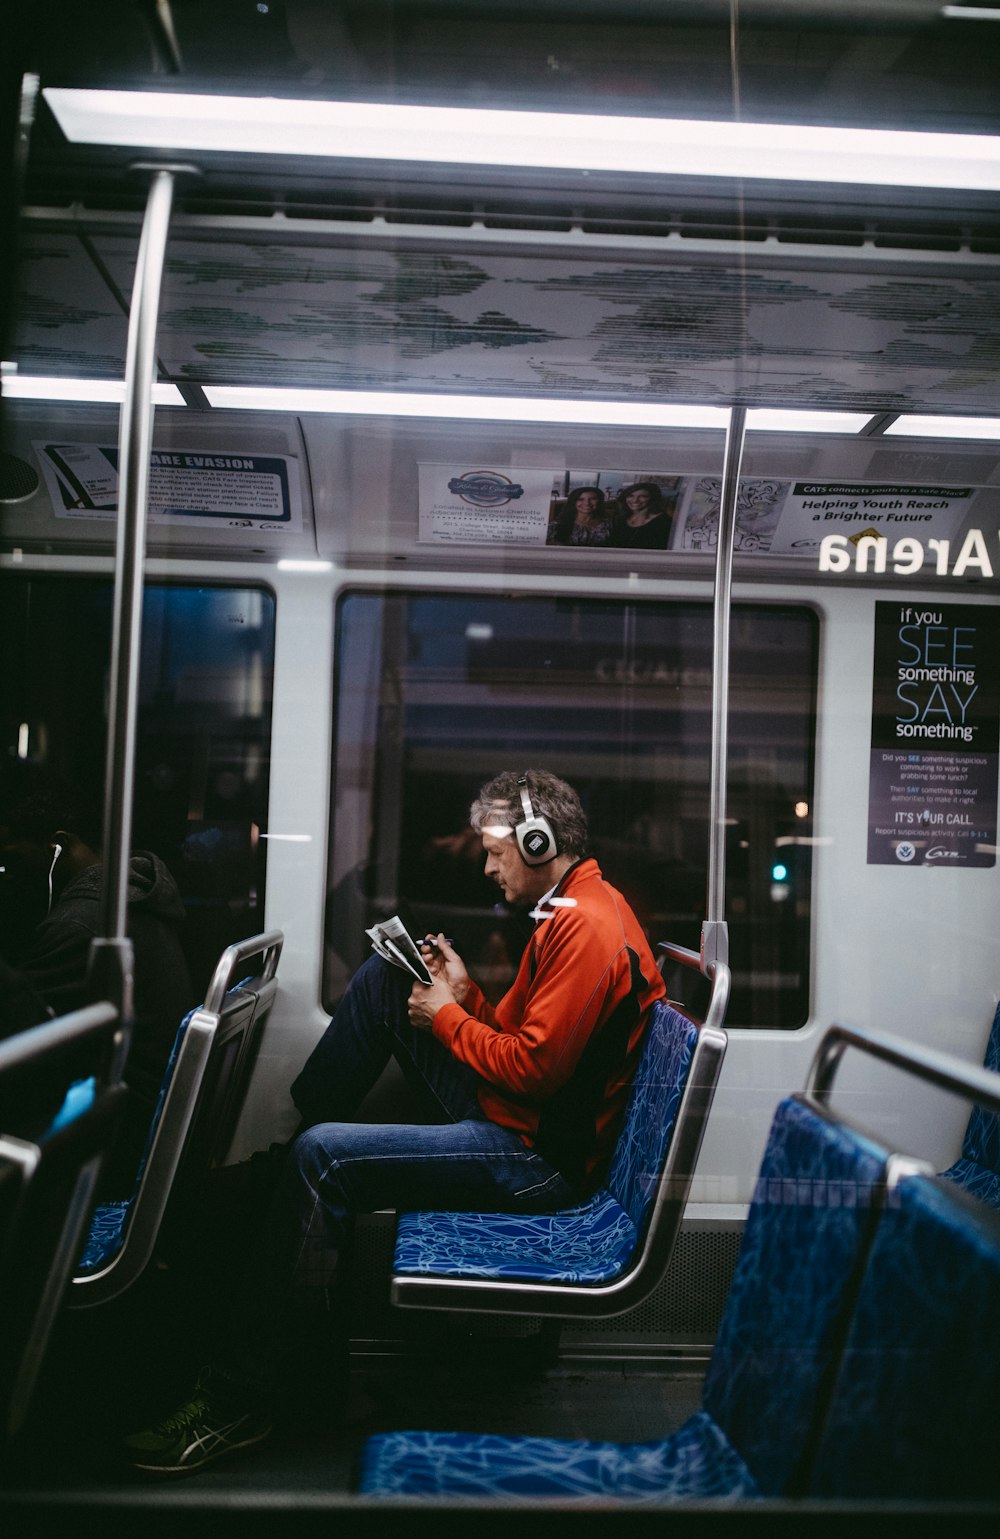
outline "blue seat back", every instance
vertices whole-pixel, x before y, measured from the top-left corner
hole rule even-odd
[[[153,1114],[147,1134],[129,1198],[131,1202],[138,1193],[162,1116],[165,1102],[174,1074],[186,1031],[195,1011],[191,1010],[183,1019],[175,1036],[171,1051],[163,1073]]]
[[[997,1501],[1000,1487],[1000,1218],[953,1184],[931,1176],[912,1176],[901,1181],[890,1197],[872,1249],[810,1485],[810,1493],[822,1497]]]
[[[631,1220],[640,1236],[646,1224],[675,1123],[698,1037],[698,1028],[672,1004],[659,1000],[652,1008],[639,1061],[630,1092],[625,1118],[605,1184]]]
[[[277,931],[259,939],[273,945],[265,960],[265,974],[232,986],[222,994],[212,985],[213,1009],[206,1005],[190,1012],[178,1029],[164,1075],[132,1193],[125,1201],[102,1203],[95,1211],[74,1275],[73,1304],[85,1306],[104,1303],[134,1283],[148,1264],[169,1208],[182,1209],[184,1196],[210,1166],[224,1159],[242,1103],[260,1033],[276,993],[275,969],[282,939]],[[251,951],[252,940],[232,949],[234,953]]]
[[[823,1398],[846,1333],[875,1218],[878,1193],[888,1158],[886,1151],[796,1096],[780,1103],[771,1128],[735,1272],[705,1384],[703,1406],[736,1447],[765,1495],[794,1494],[814,1448]]]
[[[977,1105],[971,1113],[962,1149],[963,1156],[968,1159],[1000,1176],[1000,1116]],[[985,1068],[1000,1073],[1000,1004],[998,1004],[989,1036],[985,1058]]]

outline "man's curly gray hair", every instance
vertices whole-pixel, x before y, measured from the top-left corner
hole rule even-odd
[[[502,772],[482,787],[470,810],[470,824],[479,833],[490,827],[512,829],[525,818],[518,782],[523,776],[534,814],[546,817],[553,826],[560,853],[578,860],[586,851],[588,836],[586,818],[577,792],[566,782],[548,771],[529,769],[521,772],[511,771]]]

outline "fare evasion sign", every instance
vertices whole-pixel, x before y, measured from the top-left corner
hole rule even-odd
[[[297,462],[289,456],[220,451],[154,449],[150,456],[147,521],[154,524],[218,525],[257,532],[276,531],[280,534],[301,529],[302,517]],[[118,504],[118,447],[86,442],[34,442],[56,517],[89,520],[115,518]]]
[[[990,867],[996,864],[998,757],[1000,714],[1000,611],[992,607],[918,602],[914,604],[879,602],[876,606],[873,708],[869,800],[868,863]]]

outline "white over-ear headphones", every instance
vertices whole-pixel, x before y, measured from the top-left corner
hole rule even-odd
[[[525,819],[514,827],[514,834],[521,857],[530,866],[541,865],[551,860],[559,853],[556,832],[548,818],[535,815],[527,787],[525,776],[521,776],[517,783]]]
[[[53,856],[48,873],[48,903],[47,912],[51,911],[53,899],[53,873],[57,862],[62,852],[62,846],[57,841],[53,846]]]

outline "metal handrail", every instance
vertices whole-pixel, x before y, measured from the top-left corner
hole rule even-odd
[[[264,953],[264,962],[259,981],[263,983],[270,982],[275,976],[285,937],[281,930],[271,930],[243,940],[228,947],[222,954],[217,964],[207,990],[203,1008],[207,1012],[216,1013],[221,1009],[226,995],[240,967],[245,960],[260,953]]]
[[[709,1004],[702,1027],[717,1030],[722,1028],[727,1010],[731,988],[731,971],[727,962],[720,959],[707,961],[701,954],[689,948],[668,942],[660,942],[657,949],[672,961],[693,971],[698,971],[709,980],[711,987]]]
[[[746,411],[744,407],[732,407],[729,417],[721,488],[713,608],[713,663],[709,843],[706,915],[701,934],[701,952],[704,964],[717,960],[728,963],[728,930],[725,918],[725,856],[727,785],[730,625],[732,570],[740,469],[745,437]]]
[[[826,1030],[812,1061],[803,1092],[822,1104],[828,1104],[838,1069],[849,1046],[910,1073],[940,1088],[973,1100],[994,1112],[1000,1113],[1000,1075],[976,1065],[969,1065],[949,1055],[893,1035],[868,1032],[834,1023]]]
[[[0,1042],[0,1074],[15,1070],[32,1062],[37,1053],[80,1042],[97,1033],[101,1027],[113,1023],[118,1015],[116,1008],[110,1001],[100,1001],[52,1020],[27,1028]]]

